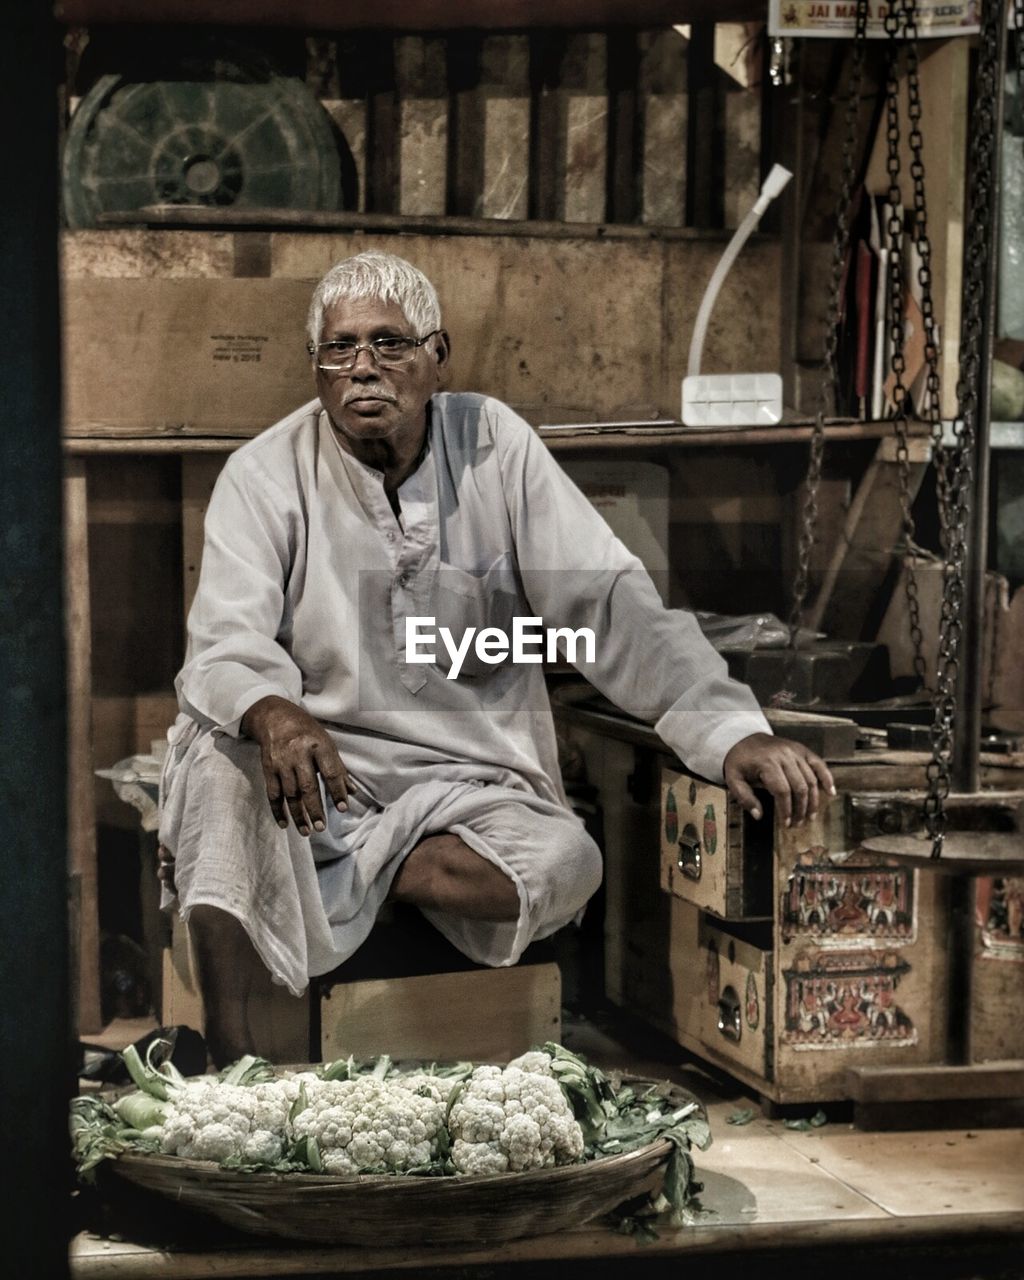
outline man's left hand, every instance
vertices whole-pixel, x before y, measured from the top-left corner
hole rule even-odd
[[[767,790],[772,796],[785,826],[797,825],[818,812],[821,788],[833,796],[837,793],[828,766],[813,751],[797,742],[763,733],[755,733],[735,744],[726,755],[723,768],[726,785],[740,804],[756,818],[762,817],[762,810],[753,790],[754,785]]]

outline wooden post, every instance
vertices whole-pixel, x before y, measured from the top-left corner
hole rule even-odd
[[[73,976],[72,993],[79,1035],[98,1032],[102,1028],[100,976],[95,793],[92,722],[91,633],[87,513],[87,483],[85,459],[77,458],[68,461],[64,483],[65,573],[65,622],[67,677],[68,752],[67,761],[69,870],[74,904],[71,955]]]

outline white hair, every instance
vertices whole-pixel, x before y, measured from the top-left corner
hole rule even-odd
[[[373,298],[399,306],[418,338],[441,327],[440,305],[434,287],[422,272],[398,256],[378,251],[367,251],[339,262],[319,281],[313,293],[308,314],[307,329],[310,342],[315,345],[321,341],[324,312],[339,300]]]

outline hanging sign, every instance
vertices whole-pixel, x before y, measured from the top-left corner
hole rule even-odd
[[[855,29],[856,0],[769,0],[769,36],[853,37]],[[917,0],[916,11],[917,34],[921,37],[937,38],[976,33],[980,25],[980,0]],[[870,0],[867,33],[868,38],[888,38],[884,25],[885,18],[892,6],[879,0]]]

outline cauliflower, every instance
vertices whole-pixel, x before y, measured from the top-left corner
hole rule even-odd
[[[476,1068],[451,1107],[448,1121],[452,1142],[452,1160],[458,1172],[470,1174],[519,1171],[578,1161],[584,1150],[583,1134],[557,1081],[543,1070],[540,1060],[545,1054],[531,1053],[516,1061],[529,1060],[527,1069],[513,1063],[507,1067],[485,1066]]]
[[[222,1162],[230,1158],[238,1158],[247,1163],[274,1163],[282,1158],[286,1142],[289,1110],[299,1087],[296,1083],[291,1099],[285,1081],[274,1081],[251,1086],[230,1085],[214,1079],[188,1082],[171,1096],[162,1128],[161,1143],[164,1152],[184,1157]]]
[[[512,1060],[508,1063],[508,1067],[515,1067],[523,1071],[542,1075],[553,1076],[552,1065],[552,1055],[542,1050],[531,1050]]]
[[[438,1140],[445,1122],[442,1099],[420,1093],[394,1082],[364,1077],[356,1080],[322,1081],[315,1086],[307,1086],[307,1106],[292,1120],[292,1133],[295,1140],[315,1139],[324,1172],[337,1174],[356,1173],[372,1170],[401,1172],[426,1165],[438,1154]]]

